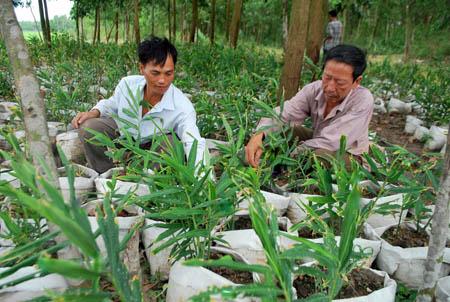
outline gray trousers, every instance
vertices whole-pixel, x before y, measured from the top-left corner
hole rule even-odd
[[[102,117],[98,118],[93,118],[85,121],[80,127],[78,134],[83,146],[87,161],[90,167],[100,173],[102,173],[115,166],[112,159],[105,154],[107,147],[93,144],[89,141],[95,136],[85,129],[91,129],[104,134],[108,136],[109,138],[114,139],[120,136],[120,133],[117,125],[113,118],[109,117]],[[173,145],[175,140],[171,134],[166,134],[168,141],[163,141],[156,149],[157,152],[162,152],[168,150],[168,144]],[[152,142],[139,145],[141,149],[150,149]],[[155,163],[152,167],[155,171],[159,169],[159,165]]]
[[[107,151],[107,147],[103,146],[95,145],[88,141],[93,138],[94,135],[87,131],[86,129],[91,129],[104,134],[113,139],[119,137],[120,133],[117,125],[113,118],[107,117],[101,117],[99,118],[94,118],[86,120],[80,127],[78,134],[83,146],[86,158],[88,163],[90,167],[100,173],[102,173],[108,170],[114,166],[112,159],[108,157],[105,153]]]

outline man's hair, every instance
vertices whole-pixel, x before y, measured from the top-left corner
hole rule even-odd
[[[329,16],[333,17],[337,17],[338,13],[337,14],[337,10],[333,9],[334,10],[331,10],[328,12]]]
[[[353,67],[353,78],[354,82],[360,75],[362,75],[367,65],[366,60],[366,56],[365,52],[361,49],[357,47],[352,45],[341,44],[332,48],[326,53],[324,61],[324,68],[327,62],[332,60],[340,63],[344,63],[349,65]]]
[[[160,38],[155,36],[152,36],[147,39],[141,42],[138,47],[138,55],[140,63],[144,65],[149,62],[153,62],[157,65],[164,65],[169,55],[171,56],[175,65],[177,61],[177,51],[175,47],[168,39],[164,38]]]

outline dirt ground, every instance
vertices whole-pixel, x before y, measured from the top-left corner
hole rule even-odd
[[[369,128],[370,131],[375,131],[377,134],[383,145],[395,144],[400,146],[417,155],[421,154],[423,150],[423,144],[417,141],[413,140],[413,136],[405,133],[404,132],[406,117],[405,115],[395,114],[384,114],[382,115],[373,115]]]

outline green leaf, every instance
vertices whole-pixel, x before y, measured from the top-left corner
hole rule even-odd
[[[63,260],[47,258],[41,258],[37,261],[39,266],[44,272],[51,273],[57,273],[69,278],[90,280],[94,280],[101,277],[101,273],[93,271],[83,266],[79,263],[74,261]]]

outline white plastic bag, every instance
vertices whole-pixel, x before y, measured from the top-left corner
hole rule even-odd
[[[94,193],[95,188],[94,184],[94,180],[98,175],[98,173],[92,169],[86,167],[78,164],[72,164],[76,174],[74,180],[74,184],[75,196],[77,200],[81,203],[87,200],[89,193]],[[68,177],[59,177],[60,190],[66,203],[70,203],[70,191]],[[57,169],[59,173],[63,173],[66,168],[62,167]]]
[[[170,255],[171,247],[168,247],[162,250],[157,254],[153,254],[153,251],[159,246],[168,240],[168,238],[157,244],[154,244],[155,239],[162,233],[167,230],[163,228],[155,226],[151,226],[160,222],[149,219],[145,219],[145,226],[142,232],[142,237],[145,250],[146,257],[150,265],[151,274],[154,275],[159,273],[159,275],[162,280],[166,280],[169,278],[169,274],[171,266],[170,261]]]
[[[166,302],[184,302],[189,301],[190,298],[204,291],[213,286],[219,287],[230,286],[237,286],[239,285],[203,267],[191,267],[183,265],[181,261],[177,261],[172,267],[170,271],[169,280],[166,298]],[[248,263],[248,261],[242,256],[235,252],[228,249],[216,247],[212,247],[211,250],[230,255],[236,260]],[[236,299],[226,301],[236,301],[243,302],[258,301],[258,299],[246,298],[238,298]],[[260,280],[257,274],[253,274],[253,278],[256,283]],[[225,301],[218,297],[214,297],[211,301]]]
[[[144,195],[149,194],[149,189],[147,185],[130,182],[125,181],[117,180],[115,189],[117,194],[126,194],[129,192],[134,192],[135,195],[140,196]],[[124,170],[121,168],[113,168],[101,174],[94,180],[98,198],[103,198],[106,193],[110,191],[109,186],[108,188],[107,184],[110,180],[111,182],[111,178],[115,172]]]
[[[11,287],[8,287],[0,290],[0,301],[5,302],[15,302],[26,301],[44,295],[48,290],[57,291],[63,291],[68,288],[68,284],[62,276],[55,274],[49,274],[49,275],[32,279]],[[13,274],[2,279],[2,283],[6,283],[34,273],[38,273],[37,268],[29,266],[27,267],[23,267]],[[0,273],[8,269],[8,267],[0,268]]]
[[[285,196],[269,192],[263,191],[261,191],[261,192],[265,199],[267,203],[271,206],[276,210],[278,215],[281,216],[286,212],[289,204],[290,198],[290,197]],[[238,208],[239,208],[238,214],[248,214],[248,212],[249,204],[254,201],[251,199],[245,199],[239,204]]]
[[[387,273],[383,271],[381,271],[370,269],[371,272],[380,276],[384,277],[384,288],[375,291],[369,294],[369,295],[352,298],[342,299],[337,299],[332,301],[339,302],[381,302],[379,301],[388,302],[394,302],[395,300],[397,284],[395,280],[391,279]]]
[[[448,276],[439,279],[436,285],[436,301],[439,302],[446,302],[450,301],[450,276]]]
[[[85,160],[83,159],[85,158],[83,149],[82,144],[78,136],[78,130],[70,131],[56,135],[56,144],[60,146],[61,150],[62,150],[69,161],[82,164]]]
[[[429,129],[423,126],[418,126],[415,130],[414,134],[414,138],[419,141],[422,141],[429,135],[430,131]]]
[[[381,240],[381,249],[376,261],[377,261],[377,265],[381,270],[385,271],[395,279],[403,283],[408,287],[413,288],[418,288],[423,285],[424,266],[427,257],[428,247],[422,247],[404,248],[392,245],[380,237],[385,231],[396,226],[397,225],[392,225],[376,229],[370,234],[370,239],[376,240],[377,239]],[[450,248],[445,248],[444,252],[443,261],[439,275],[441,277],[448,275],[450,272]],[[402,226],[411,228],[415,226],[411,224],[405,223]]]
[[[442,128],[434,126],[431,126],[429,135],[432,137],[426,142],[425,147],[427,149],[431,151],[440,151],[442,147],[446,144],[447,138]]]
[[[391,98],[388,103],[388,104],[387,108],[389,113],[395,113],[408,114],[412,112],[412,107],[411,103],[406,103],[400,100],[395,98]]]
[[[415,131],[417,127],[422,125],[423,123],[423,121],[414,116],[410,115],[407,115],[406,120],[404,132],[408,134],[414,134]]]

